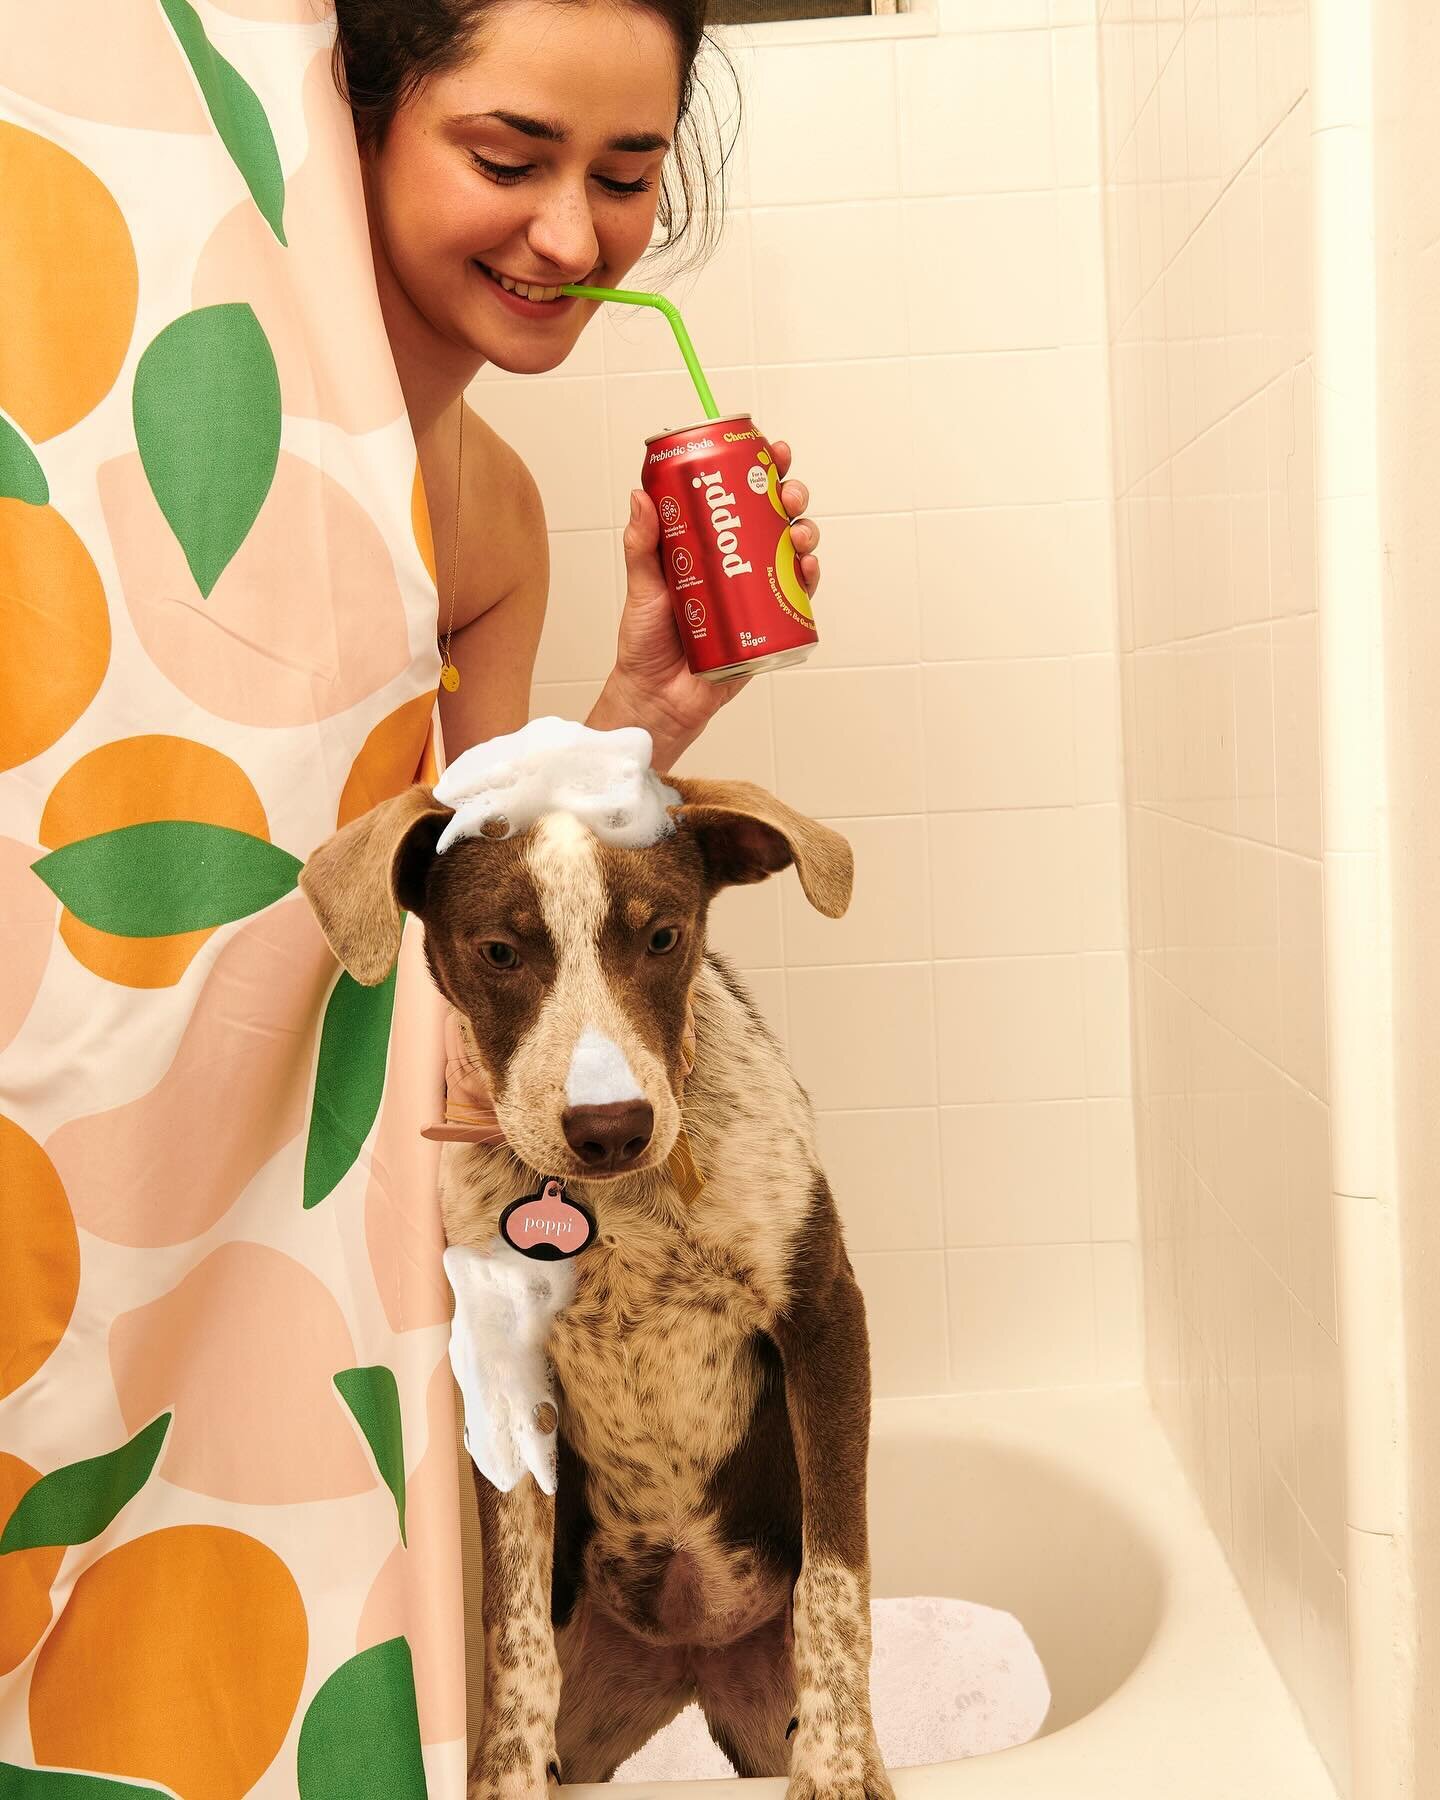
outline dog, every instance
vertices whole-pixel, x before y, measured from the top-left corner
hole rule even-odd
[[[382,981],[398,954],[403,909],[421,918],[432,978],[467,1024],[507,1143],[445,1147],[440,1198],[449,1245],[491,1255],[503,1210],[551,1176],[595,1215],[594,1239],[572,1263],[527,1263],[543,1296],[552,1273],[574,1274],[545,1341],[559,1409],[536,1408],[535,1430],[553,1433],[554,1500],[527,1474],[504,1493],[475,1471],[483,1559],[484,1721],[470,1775],[469,1800],[544,1800],[548,1781],[601,1782],[694,1699],[714,1740],[742,1776],[789,1776],[788,1800],[894,1800],[874,1736],[867,1683],[871,1643],[866,1495],[871,1380],[864,1308],[817,1152],[811,1104],[734,969],[706,946],[706,913],[717,891],[795,867],[808,901],[832,918],[848,907],[854,870],[847,841],[751,784],[670,777],[672,830],[645,849],[615,847],[560,810],[499,841],[473,835],[436,852],[451,810],[420,786],[379,805],[319,848],[300,881],[340,962],[362,984]],[[629,1082],[576,1092],[582,1039]],[[676,1184],[673,1153],[683,1138],[705,1180],[698,1195]]]

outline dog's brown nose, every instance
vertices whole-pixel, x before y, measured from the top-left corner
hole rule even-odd
[[[637,1100],[572,1107],[563,1114],[562,1125],[567,1142],[586,1165],[596,1170],[621,1170],[635,1161],[646,1149],[653,1131],[653,1109],[647,1101]]]

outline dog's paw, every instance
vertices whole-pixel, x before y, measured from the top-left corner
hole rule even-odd
[[[508,1736],[497,1741],[483,1742],[472,1764],[467,1791],[467,1800],[548,1800],[562,1780],[559,1764],[554,1752],[514,1736]]]
[[[552,1800],[560,1779],[554,1764],[546,1771],[538,1775],[531,1769],[489,1774],[472,1775],[467,1788],[467,1800]]]
[[[800,1728],[792,1739],[791,1767],[786,1800],[896,1800],[869,1722],[856,1720],[854,1729],[842,1733],[825,1727]]]
[[[791,1774],[785,1800],[895,1800],[894,1791],[887,1774],[877,1766],[874,1770],[855,1776],[815,1777],[808,1774]]]
[[[803,1771],[791,1771],[785,1800],[895,1800],[894,1791],[887,1774],[878,1763],[855,1773],[814,1773]]]

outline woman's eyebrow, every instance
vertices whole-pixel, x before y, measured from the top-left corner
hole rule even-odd
[[[456,116],[452,123],[461,127],[486,122],[499,122],[529,137],[556,143],[566,143],[569,135],[566,129],[555,121],[537,118],[503,109],[495,109],[485,113],[470,113]],[[609,141],[608,149],[624,153],[647,153],[671,148],[670,140],[660,133],[641,132],[625,134]]]

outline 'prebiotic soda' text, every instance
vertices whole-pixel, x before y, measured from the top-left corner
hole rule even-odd
[[[707,680],[719,681],[804,661],[819,640],[811,606],[801,578],[771,449],[747,413],[649,437],[641,482],[660,518],[660,554],[690,669]]]

